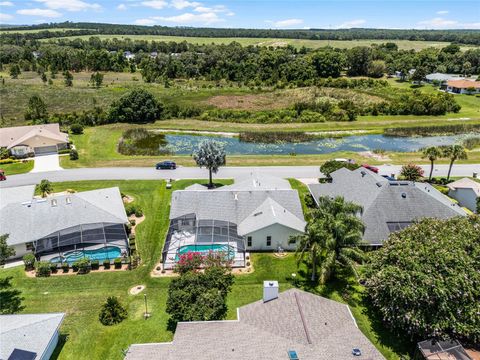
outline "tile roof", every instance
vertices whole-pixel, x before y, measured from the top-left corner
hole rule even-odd
[[[480,81],[460,80],[449,80],[447,83],[448,86],[459,88],[469,88],[471,87],[476,88],[480,88]]]
[[[473,180],[469,178],[462,178],[447,185],[449,189],[454,190],[458,189],[459,188],[463,188],[472,189],[475,193],[476,195],[480,197],[480,183]]]
[[[5,147],[9,149],[15,146],[22,144],[29,139],[36,136],[40,136],[52,139],[58,141],[58,143],[68,143],[68,134],[60,132],[59,123],[54,124],[48,124],[25,126],[2,128],[0,128],[0,147]]]
[[[7,359],[14,349],[26,350],[37,354],[36,359],[41,359],[49,344],[62,322],[65,314],[63,313],[48,313],[46,314],[30,314],[8,315],[0,315],[0,359]]]
[[[332,173],[332,183],[322,184],[309,184],[309,190],[316,201],[321,196],[342,196],[347,200],[363,206],[362,220],[365,226],[364,240],[373,245],[381,245],[390,235],[389,223],[408,223],[426,217],[432,217],[444,219],[456,216],[465,216],[466,214],[459,206],[453,203],[446,197],[430,185],[425,183],[402,181],[396,181],[392,182],[366,169],[362,168],[353,171],[343,168]]]
[[[256,359],[269,360],[288,359],[287,350],[295,350],[301,360],[349,360],[353,359],[352,348],[361,348],[362,358],[370,360],[385,359],[357,327],[348,306],[298,289],[291,289],[279,294],[278,298],[268,302],[258,301],[238,309],[238,321],[183,322],[178,324],[173,342],[169,343],[131,345],[126,356],[125,360],[156,359],[168,360],[179,359],[190,359],[193,355],[198,360],[233,360]]]
[[[10,234],[7,240],[9,245],[19,244],[34,241],[63,229],[84,224],[104,222],[105,223],[124,223],[128,222],[123,203],[118,187],[108,188],[51,197],[44,199],[35,199],[26,203],[11,203],[0,209],[0,220],[2,224],[2,232]]]

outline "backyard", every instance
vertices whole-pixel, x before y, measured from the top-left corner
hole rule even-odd
[[[149,273],[159,258],[168,222],[169,205],[171,190],[166,190],[164,181],[84,181],[86,182],[53,183],[55,192],[71,189],[81,191],[113,186],[119,186],[122,192],[133,197],[135,202],[143,209],[146,219],[137,229],[137,248],[143,260],[142,264],[134,271],[42,278],[28,278],[21,267],[0,270],[0,277],[12,276],[14,286],[22,292],[25,313],[66,311],[67,315],[61,330],[62,340],[55,357],[61,359],[95,358],[102,359],[123,359],[122,352],[132,343],[171,341],[173,335],[167,328],[168,315],[164,312],[169,278],[152,278]],[[368,302],[363,297],[363,288],[353,279],[340,278],[325,286],[313,286],[303,281],[304,270],[300,268],[298,285],[307,290],[349,304],[360,328],[388,359],[399,359],[413,347],[386,331],[368,307]],[[281,260],[266,252],[252,255],[254,273],[237,275],[234,287],[228,298],[228,319],[236,318],[236,308],[262,298],[262,281],[268,279],[278,279],[282,291],[292,286],[291,274],[297,271],[295,258],[292,253]],[[117,295],[128,310],[128,318],[120,324],[108,328],[99,323],[98,314],[101,305],[108,295]],[[130,288],[139,284],[146,285],[149,311],[153,316],[147,320],[143,320],[144,302],[142,293],[136,296],[127,294]],[[183,188],[197,181],[193,180],[182,180],[174,183],[173,190]],[[305,186],[293,180],[294,187],[305,193]],[[231,180],[215,180],[222,183],[231,183]]]

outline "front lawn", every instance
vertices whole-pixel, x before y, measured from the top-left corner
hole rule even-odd
[[[87,181],[54,183],[54,192],[69,189],[84,191],[103,187],[118,186],[122,192],[134,197],[135,201],[142,209],[147,219],[137,227],[137,248],[144,262],[136,270],[130,271],[44,278],[27,278],[22,267],[0,270],[0,277],[12,276],[15,287],[22,291],[26,313],[43,312],[66,312],[67,316],[61,329],[63,344],[57,348],[58,359],[123,359],[123,350],[133,343],[172,341],[173,334],[167,328],[168,315],[164,312],[169,278],[150,278],[150,271],[159,258],[167,227],[171,190],[166,190],[164,181]],[[405,346],[400,339],[388,333],[370,312],[362,294],[363,288],[352,279],[339,279],[326,286],[313,286],[302,281],[302,271],[297,271],[295,257],[292,253],[280,260],[269,253],[252,254],[254,273],[237,275],[232,291],[228,297],[228,319],[236,319],[236,308],[262,298],[263,280],[278,280],[282,291],[293,286],[290,274],[299,272],[299,286],[309,291],[343,302],[348,302],[360,328],[388,359],[398,359],[412,349],[411,345]],[[120,324],[108,327],[102,326],[98,320],[99,309],[109,295],[117,295],[128,310],[128,318]],[[143,319],[144,304],[143,293],[135,296],[129,295],[128,291],[133,285],[146,285],[149,311],[153,316],[147,320]],[[173,189],[180,189],[199,181],[183,180],[174,183]],[[232,181],[215,180],[226,185]],[[301,190],[301,184],[294,184]]]
[[[27,162],[22,162],[7,164],[0,164],[0,169],[4,170],[7,177],[7,180],[9,175],[19,174],[29,172],[33,169],[34,163],[34,161],[25,161]]]

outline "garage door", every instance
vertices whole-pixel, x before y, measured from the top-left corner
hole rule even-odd
[[[57,146],[55,145],[51,146],[37,147],[34,148],[35,155],[42,155],[46,154],[57,153]]]

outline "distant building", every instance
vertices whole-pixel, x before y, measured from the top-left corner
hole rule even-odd
[[[37,59],[41,57],[42,56],[41,52],[37,51],[33,51],[32,54],[35,59]]]
[[[135,58],[135,54],[130,52],[131,51],[124,51],[123,56],[128,60],[134,60]]]
[[[476,94],[480,93],[480,81],[464,80],[449,80],[447,83],[446,91],[451,93],[458,94]]]
[[[157,58],[158,56],[158,52],[154,51],[155,52],[151,52],[150,55],[151,58]]]
[[[46,313],[44,314],[29,314],[7,315],[0,315],[0,359],[11,360],[48,360],[52,355],[58,343],[59,337],[59,328],[63,321],[65,313]]]
[[[480,183],[468,178],[463,178],[447,185],[449,189],[448,195],[453,198],[457,200],[461,206],[467,208],[473,212],[476,212],[477,205],[477,201],[480,197]]]
[[[49,153],[56,153],[58,150],[67,148],[69,141],[68,134],[60,131],[59,123],[55,123],[53,124],[49,124],[26,126],[0,128],[0,147],[3,147],[9,150],[10,154],[15,157],[21,157],[46,154]]]
[[[208,360],[216,359],[231,360],[260,359],[265,360],[351,360],[359,356],[359,359],[380,360],[385,358],[358,328],[348,306],[332,300],[294,288],[278,294],[278,281],[264,281],[264,299],[237,309],[237,320],[178,322],[173,341],[168,343],[136,344],[130,346],[124,360],[136,360],[153,359],[172,360],[185,359]]]
[[[360,168],[353,171],[343,168],[331,173],[332,182],[323,184],[309,184],[309,190],[317,204],[320,196],[336,197],[341,195],[346,200],[362,206],[363,210],[361,218],[365,226],[364,241],[373,246],[381,246],[391,233],[406,228],[422,218],[436,218],[445,219],[457,216],[466,216],[465,211],[433,187],[426,183],[406,181],[391,181],[364,168]]]
[[[438,82],[440,85],[445,84],[450,80],[463,80],[464,78],[459,75],[455,74],[434,73],[425,76],[425,81],[429,83]]]

